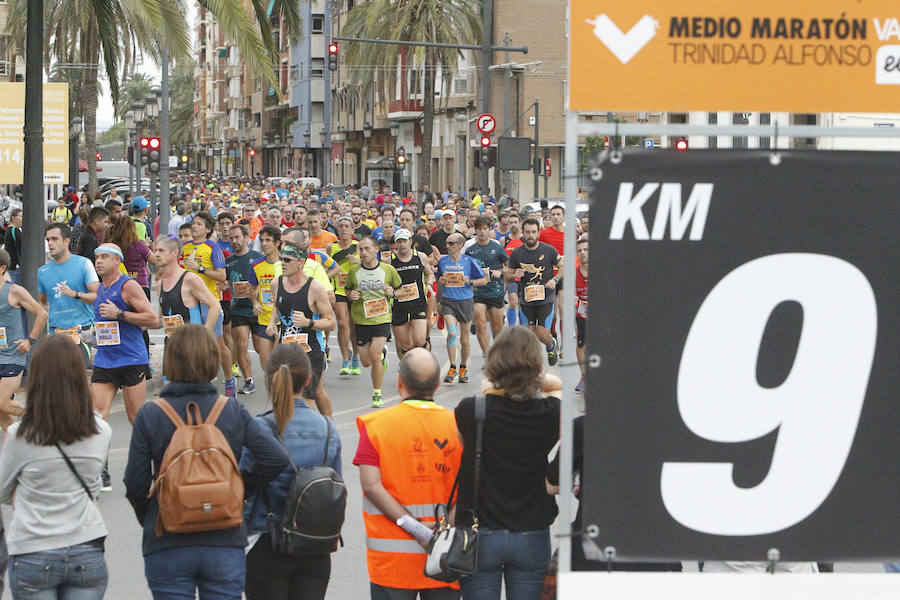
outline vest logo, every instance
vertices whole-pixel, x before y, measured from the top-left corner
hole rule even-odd
[[[625,65],[656,35],[659,24],[653,17],[646,15],[639,20],[626,34],[604,13],[593,20],[586,20],[586,22],[594,27],[593,34]]]
[[[448,465],[441,463],[435,463],[435,468],[439,473],[443,474],[447,474],[449,473],[451,469]]]
[[[443,450],[446,445],[448,444],[449,440],[444,438],[443,442],[439,441],[435,438],[433,441],[436,446],[440,449]]]
[[[689,240],[694,241],[702,240],[713,191],[713,183],[698,183],[693,185],[686,204],[682,205],[682,183],[645,183],[638,193],[634,195],[634,183],[620,183],[618,196],[611,227],[609,240],[622,240],[627,226],[630,225],[635,240],[664,240],[668,224],[669,238],[674,241],[681,241],[690,226]],[[658,200],[652,230],[648,230],[643,211],[644,205],[658,192]]]
[[[421,439],[419,438],[415,438],[413,442],[412,448],[413,452],[418,453],[420,453],[424,451],[423,447],[423,443]]]

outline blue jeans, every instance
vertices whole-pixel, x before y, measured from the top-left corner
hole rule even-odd
[[[240,547],[216,546],[188,546],[173,548],[144,556],[145,575],[154,600],[174,600],[178,599],[193,600],[195,596],[195,590],[199,590],[199,600],[241,600],[245,582],[245,562],[244,549]]]
[[[505,581],[506,597],[512,600],[540,600],[543,583],[549,564],[551,552],[549,529],[523,532],[511,532],[507,530],[492,530],[481,527],[479,531],[478,561],[475,574],[459,580],[463,600],[499,600],[501,596],[501,578]]]
[[[11,556],[9,564],[9,575],[10,589],[14,600],[98,600],[103,597],[108,581],[108,573],[102,547],[88,544],[80,544],[64,548]]]

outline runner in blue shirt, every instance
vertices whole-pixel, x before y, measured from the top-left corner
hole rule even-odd
[[[488,279],[484,272],[473,258],[461,253],[465,239],[462,234],[454,233],[447,237],[447,245],[448,255],[442,256],[438,263],[436,275],[443,287],[440,305],[447,329],[447,350],[451,365],[444,381],[451,384],[457,377],[456,358],[456,343],[458,338],[460,344],[460,367],[458,372],[460,384],[469,382],[466,364],[469,354],[469,331],[473,318],[473,287],[487,284]]]
[[[510,258],[499,243],[491,239],[492,220],[488,217],[482,216],[475,219],[475,241],[466,249],[465,254],[473,258],[484,271],[488,278],[487,284],[474,290],[474,316],[478,341],[485,356],[490,348],[491,339],[486,329],[489,319],[492,334],[497,337],[503,329],[503,310],[505,302],[504,268]]]

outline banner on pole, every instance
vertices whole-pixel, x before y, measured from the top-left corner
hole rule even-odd
[[[896,273],[900,272],[900,205],[896,200],[896,157],[884,152],[783,152],[775,165],[768,152],[639,152],[625,153],[620,164],[603,163],[592,191],[589,331],[587,353],[599,367],[589,369],[582,491],[584,526],[599,526],[598,548],[614,546],[618,559],[766,560],[768,549],[778,548],[782,560],[881,560],[900,556],[900,540],[889,524],[897,521],[900,492],[898,375],[900,294]]]
[[[69,144],[68,85],[63,83],[43,83],[43,90],[43,183],[48,184],[59,184],[66,183],[69,176]],[[25,83],[0,83],[0,184],[22,185],[24,179],[24,131],[25,103]]]
[[[612,4],[589,0],[571,1],[570,84],[570,110],[748,111],[825,112],[893,112],[900,101],[900,11],[893,0],[863,0],[856,2],[821,0],[734,2],[700,0],[678,3],[662,0]]]

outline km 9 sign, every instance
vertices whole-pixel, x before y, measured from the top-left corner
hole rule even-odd
[[[598,546],[615,546],[619,558],[765,560],[769,548],[779,548],[783,560],[878,559],[900,556],[900,541],[894,533],[900,495],[898,379],[900,302],[899,270],[900,205],[895,201],[896,173],[890,157],[877,153],[785,153],[776,167],[765,152],[692,153],[626,153],[620,165],[606,164],[592,194],[589,353],[600,357],[600,366],[589,371],[583,494],[585,525],[599,525]]]

